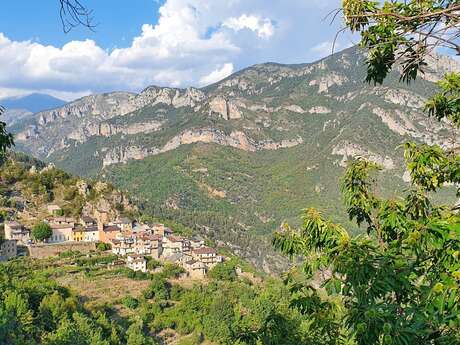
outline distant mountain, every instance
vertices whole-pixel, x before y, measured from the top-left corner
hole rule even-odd
[[[380,164],[384,167],[380,192],[392,195],[394,191],[408,186],[400,144],[409,140],[446,145],[456,132],[446,125],[427,118],[422,109],[425,100],[436,88],[434,83],[448,70],[460,70],[458,63],[446,57],[434,57],[420,79],[409,85],[399,82],[398,74],[393,72],[383,85],[374,86],[364,83],[366,70],[363,53],[354,47],[313,63],[296,65],[259,64],[240,71],[217,83],[201,89],[184,89],[149,87],[140,93],[117,92],[84,97],[60,108],[36,114],[32,121],[24,121],[11,127],[16,134],[18,148],[74,173],[88,176],[105,178],[143,200],[153,213],[175,218],[229,244],[239,254],[267,270],[275,264],[272,257],[268,257],[269,247],[263,239],[285,220],[296,223],[301,208],[315,205],[337,221],[348,222],[337,183],[347,159],[360,156]]]
[[[34,113],[63,106],[67,103],[62,100],[52,96],[46,94],[35,93],[24,96],[13,97],[0,100],[0,104],[4,106],[7,110],[10,109],[20,109],[25,110],[29,112]]]

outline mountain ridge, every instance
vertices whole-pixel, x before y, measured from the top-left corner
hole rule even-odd
[[[242,256],[260,257],[260,236],[264,237],[285,221],[296,223],[299,210],[307,206],[321,207],[335,220],[349,225],[343,207],[336,202],[341,198],[337,185],[347,159],[360,156],[383,165],[382,192],[391,195],[392,191],[408,185],[400,145],[409,140],[450,146],[452,128],[427,117],[423,112],[423,103],[436,87],[432,82],[442,77],[451,62],[442,57],[432,63],[420,79],[409,85],[400,83],[397,71],[392,72],[384,84],[376,86],[363,83],[365,76],[364,53],[353,47],[313,63],[290,66],[279,64],[261,64],[249,67],[202,89],[191,88],[181,89],[150,86],[138,94],[122,92],[88,96],[55,110],[35,114],[35,122],[10,127],[15,131],[18,148],[53,163],[73,173],[105,179],[141,198],[152,213],[170,217],[233,245]],[[271,263],[258,259],[257,265],[269,267]]]

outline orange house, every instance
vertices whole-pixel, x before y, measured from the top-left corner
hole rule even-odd
[[[101,228],[99,228],[99,240],[102,242],[108,243],[115,239],[122,234],[122,232],[121,228],[115,225],[106,225]]]

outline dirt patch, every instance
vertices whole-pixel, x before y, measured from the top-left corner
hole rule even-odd
[[[83,273],[80,273],[72,275],[67,275],[57,278],[57,281],[61,284],[75,291],[81,297],[85,304],[99,305],[107,303],[114,305],[119,304],[120,299],[126,296],[139,297],[142,291],[148,287],[150,280],[143,280],[141,281],[133,280],[123,276],[104,275],[100,276],[87,276]]]

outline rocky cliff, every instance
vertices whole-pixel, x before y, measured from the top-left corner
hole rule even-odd
[[[256,65],[240,71],[217,83],[201,89],[191,88],[185,89],[149,87],[138,94],[122,92],[88,96],[60,108],[35,114],[33,120],[14,125],[18,148],[75,173],[105,178],[147,200],[154,210],[168,216],[182,217],[184,222],[218,235],[217,239],[235,243],[242,249],[240,233],[268,233],[285,220],[295,221],[300,209],[309,205],[321,207],[336,220],[345,220],[337,183],[347,160],[353,157],[364,157],[383,165],[382,191],[388,193],[407,184],[400,145],[409,140],[450,146],[460,139],[447,123],[439,123],[423,114],[423,104],[436,87],[434,83],[447,71],[460,70],[459,63],[451,58],[436,56],[431,58],[424,74],[415,83],[401,84],[396,70],[382,85],[375,86],[364,83],[365,75],[364,54],[356,48],[350,48],[314,63],[295,65],[284,65],[272,63]]]

